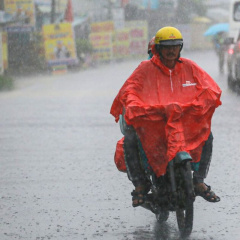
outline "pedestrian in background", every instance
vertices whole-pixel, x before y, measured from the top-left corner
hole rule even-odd
[[[219,71],[222,73],[224,72],[224,68],[225,54],[227,47],[227,45],[225,43],[226,36],[225,32],[219,32],[218,34],[214,35],[213,40],[214,47],[215,51],[218,56],[219,60],[218,63],[219,67]]]

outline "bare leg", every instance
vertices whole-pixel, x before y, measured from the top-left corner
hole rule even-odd
[[[193,179],[195,187],[195,189],[198,194],[199,195],[203,197],[208,201],[212,202],[216,202],[220,201],[220,198],[212,191],[211,190],[209,186],[204,183],[204,180],[207,176],[211,161],[212,156],[213,136],[211,132],[207,141],[206,141],[204,146],[203,147],[200,163],[198,171],[195,171],[193,174]]]

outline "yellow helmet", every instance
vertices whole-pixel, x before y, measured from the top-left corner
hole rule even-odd
[[[181,32],[176,28],[168,26],[169,27],[164,27],[158,30],[155,36],[155,44],[158,45],[183,45],[183,40]]]

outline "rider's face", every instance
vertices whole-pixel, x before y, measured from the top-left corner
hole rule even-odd
[[[180,45],[173,45],[175,46],[169,45],[165,45],[167,46],[163,46],[161,47],[161,51],[163,58],[165,58],[167,60],[176,60],[174,59],[178,58],[180,51]]]

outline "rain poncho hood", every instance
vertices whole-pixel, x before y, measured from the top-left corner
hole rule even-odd
[[[140,64],[126,81],[115,98],[110,111],[117,122],[119,119],[119,115],[123,113],[123,109],[125,109],[125,116],[126,123],[134,127],[141,142],[149,163],[156,175],[160,176],[165,174],[168,162],[172,160],[179,151],[187,151],[192,157],[194,162],[200,161],[202,148],[210,133],[212,116],[215,110],[221,103],[220,98],[221,94],[221,90],[212,78],[194,62],[185,58],[180,58],[172,70],[163,65],[158,55],[154,55],[152,59],[144,61]],[[115,152],[115,158],[119,158],[118,152]]]

